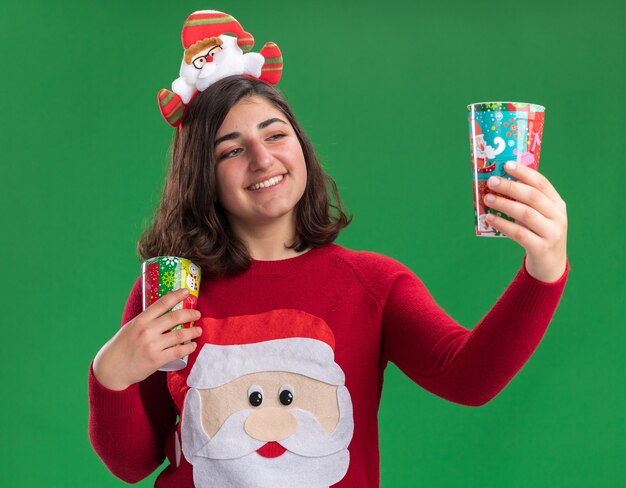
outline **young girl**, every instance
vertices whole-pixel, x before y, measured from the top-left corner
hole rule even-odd
[[[93,447],[113,474],[129,482],[142,480],[168,459],[168,466],[157,478],[158,487],[375,487],[379,485],[377,413],[386,365],[391,360],[418,385],[448,400],[467,405],[484,405],[504,388],[537,347],[558,304],[567,277],[565,204],[547,179],[534,170],[509,164],[506,169],[517,181],[492,178],[488,184],[500,195],[485,204],[514,217],[518,224],[496,217],[490,224],[526,248],[524,264],[497,303],[471,331],[460,326],[437,305],[421,281],[406,267],[390,258],[374,253],[348,250],[333,243],[341,229],[349,224],[332,179],[323,171],[306,136],[281,94],[269,84],[243,76],[230,76],[210,86],[193,100],[173,141],[172,162],[162,199],[152,227],[140,239],[138,249],[142,258],[171,254],[188,258],[202,267],[203,275],[197,311],[182,310],[165,313],[185,297],[181,290],[168,294],[142,312],[140,279],[134,285],[124,311],[122,328],[97,354],[89,375],[90,436]],[[157,371],[164,364],[188,354],[190,364],[182,371],[167,374]],[[174,325],[196,320],[196,327],[168,333]]]

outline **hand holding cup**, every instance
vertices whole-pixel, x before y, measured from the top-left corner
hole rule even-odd
[[[566,267],[567,216],[566,205],[554,187],[546,177],[538,172],[521,164],[510,161],[505,164],[504,170],[518,181],[496,176],[489,178],[487,185],[493,193],[489,193],[484,196],[484,205],[514,218],[514,222],[492,213],[487,214],[487,222],[494,228],[519,244],[526,250],[526,268],[529,274],[540,281],[553,282],[561,277]]]
[[[168,313],[168,311],[187,298],[189,290],[183,288],[169,293],[163,296],[126,324],[99,351],[93,363],[93,369],[96,379],[104,386],[112,390],[122,390],[145,379],[168,363],[184,358],[195,350],[196,344],[193,340],[199,337],[202,332],[201,327],[182,328],[171,330],[179,324],[194,322],[200,318],[200,312],[192,309],[180,309]]]

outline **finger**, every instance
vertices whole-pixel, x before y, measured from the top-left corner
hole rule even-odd
[[[181,328],[169,331],[163,334],[159,342],[159,347],[163,350],[173,347],[179,344],[183,344],[196,339],[202,334],[202,329],[199,327],[191,327],[187,328]]]
[[[197,345],[198,344],[194,341],[184,344],[179,344],[169,348],[163,352],[163,362],[160,367],[171,362],[189,355],[196,349]]]
[[[541,238],[529,229],[519,224],[490,213],[487,216],[487,220],[491,226],[522,246],[526,250],[539,248],[542,242]]]
[[[493,194],[487,194],[484,198],[485,204],[490,208],[502,212],[510,217],[514,218],[517,222],[522,224],[541,237],[546,238],[550,237],[554,226],[553,222],[536,210],[522,203],[500,196]]]
[[[153,320],[163,315],[188,296],[189,290],[185,288],[181,288],[181,289],[170,292],[160,298],[148,307],[147,307],[145,311],[140,314],[141,318],[147,321]]]
[[[179,325],[193,322],[201,318],[201,314],[199,311],[192,309],[179,309],[165,314],[154,321],[152,326],[157,332],[164,333]]]
[[[505,165],[506,172],[520,181],[538,190],[554,202],[561,202],[562,198],[548,179],[543,175],[537,171],[526,166],[509,160]]]
[[[546,217],[550,219],[556,219],[561,211],[555,207],[555,203],[539,190],[522,182],[501,178],[493,175],[488,181],[488,185],[489,189],[498,193],[509,197],[525,204],[532,208]]]

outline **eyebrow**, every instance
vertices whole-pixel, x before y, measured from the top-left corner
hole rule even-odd
[[[220,137],[215,140],[214,147],[216,147],[222,142],[235,139],[243,135],[239,132],[233,132]],[[278,122],[287,125],[287,122],[279,118],[271,118],[261,122],[257,126],[258,129],[261,130],[265,128],[274,123]]]

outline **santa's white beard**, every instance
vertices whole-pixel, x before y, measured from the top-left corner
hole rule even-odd
[[[233,75],[239,75],[244,74],[244,65],[242,59],[230,55],[229,59],[222,59],[219,64],[215,62],[213,63],[207,63],[199,75],[195,83],[196,87],[199,91],[203,91],[217,80]]]
[[[339,387],[338,392],[340,418],[335,430],[329,435],[309,412],[295,408],[289,410],[297,418],[298,428],[293,435],[279,442],[287,451],[275,458],[266,458],[255,452],[266,443],[250,437],[244,429],[245,419],[255,411],[251,409],[235,413],[226,420],[214,437],[210,439],[201,427],[186,424],[189,420],[183,419],[183,429],[189,432],[187,438],[195,444],[200,441],[203,445],[193,453],[193,447],[183,441],[183,449],[185,456],[194,467],[194,482],[197,487],[284,488],[302,487],[315,488],[326,488],[342,479],[347,471],[349,463],[348,446],[353,434],[353,418],[351,400],[345,387]],[[187,395],[199,395],[193,388]]]
[[[173,91],[184,99],[183,94],[179,92],[179,85],[184,82],[188,86],[199,91],[203,91],[217,80],[233,75],[240,75],[245,73],[245,69],[243,57],[223,52],[219,54],[221,58],[210,63],[206,63],[201,70],[196,69],[192,64],[187,64],[183,59],[180,72],[180,78],[176,81],[177,85],[173,85]]]
[[[477,159],[488,159],[487,154],[484,150],[478,149],[476,151],[476,155]]]
[[[265,458],[254,452],[237,459],[219,460],[200,457],[195,458],[193,464],[194,485],[198,488],[218,487],[223,488],[292,488],[296,487],[319,488],[326,488],[342,479],[346,473],[349,463],[349,453],[347,449],[343,450],[328,456],[314,458],[301,456],[287,451],[277,458]]]

